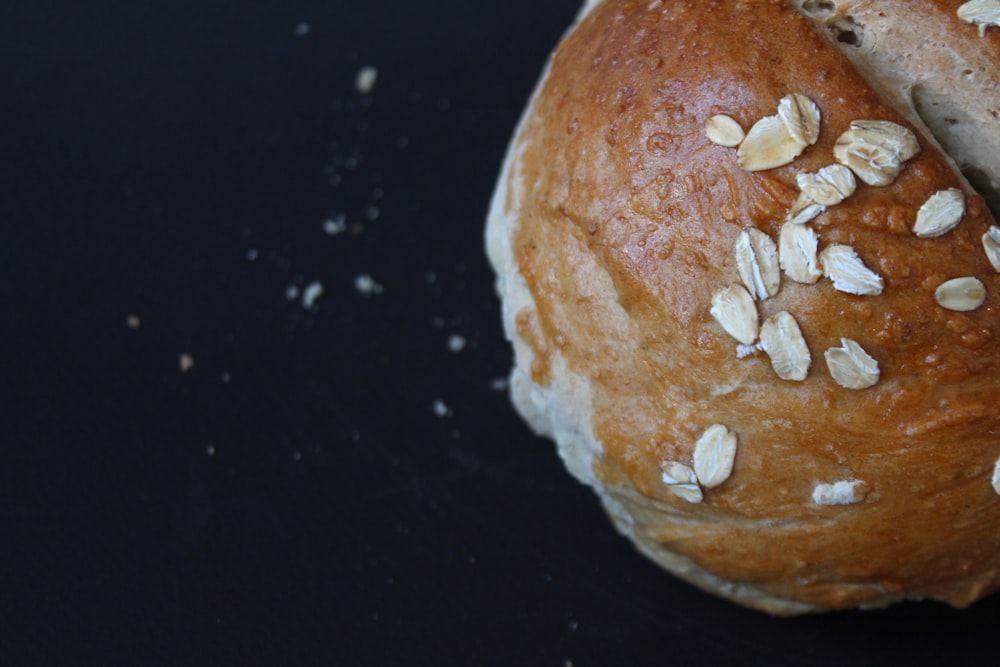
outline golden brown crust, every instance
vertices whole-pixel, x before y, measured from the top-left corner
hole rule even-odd
[[[518,138],[505,214],[514,222],[510,249],[534,303],[518,312],[516,332],[532,351],[531,379],[543,389],[552,381],[553,359],[589,382],[592,436],[604,448],[592,470],[602,491],[622,507],[629,532],[647,552],[677,555],[718,579],[752,591],[732,596],[772,612],[879,605],[907,597],[935,597],[961,607],[997,587],[1000,568],[1000,498],[989,481],[1000,452],[1000,275],[988,264],[980,239],[993,222],[981,196],[972,192],[934,144],[871,87],[850,62],[785,1],[669,2],[607,0],[591,11],[561,45]],[[742,230],[755,227],[774,238],[799,192],[795,175],[833,164],[834,141],[857,119],[890,120],[918,133],[921,149],[888,187],[865,186],[812,222],[823,246],[848,244],[885,280],[881,296],[857,296],[837,291],[827,279],[807,286],[783,278],[778,295],[758,303],[761,320],[786,310],[799,322],[813,359],[805,382],[780,381],[763,353],[737,360],[735,342],[709,313],[714,291],[739,281],[732,247]],[[746,128],[776,111],[780,98],[798,92],[816,101],[823,120],[819,140],[790,165],[756,173],[741,170],[733,150],[707,141],[704,124],[714,114],[728,114]],[[675,496],[661,479],[665,460],[691,465],[695,440],[711,424],[725,424],[739,439],[733,475],[696,504]],[[870,390],[846,390],[833,381],[822,354],[844,338],[854,339],[878,361],[882,377]],[[947,188],[965,189],[967,212],[958,227],[940,238],[918,238],[911,230],[919,207],[934,193]],[[987,288],[986,302],[975,311],[958,313],[938,306],[933,293],[944,280],[976,275]],[[856,480],[854,504],[824,506],[812,500],[816,485]]]

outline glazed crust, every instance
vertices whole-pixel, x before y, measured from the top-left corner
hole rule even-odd
[[[514,402],[537,430],[556,439],[571,471],[598,491],[617,526],[659,563],[703,588],[775,614],[883,604],[906,598],[931,597],[962,607],[997,588],[1000,569],[1000,498],[990,481],[1000,450],[1000,327],[1000,276],[984,255],[981,238],[993,222],[989,210],[913,115],[868,83],[854,64],[788,2],[768,0],[712,2],[605,0],[587,13],[559,47],[523,121],[498,186],[486,236],[516,354]],[[821,245],[847,244],[885,280],[881,296],[858,296],[838,291],[826,278],[808,286],[783,278],[779,293],[757,304],[761,321],[783,310],[799,322],[813,361],[804,382],[779,380],[764,353],[737,359],[735,342],[709,313],[714,292],[739,281],[733,249],[740,232],[753,227],[774,238],[797,196],[796,175],[833,164],[835,140],[857,119],[889,120],[916,133],[921,149],[889,186],[865,186],[812,221]],[[729,115],[745,128],[774,113],[781,98],[793,92],[809,96],[822,113],[820,138],[789,165],[751,173],[738,167],[734,149],[714,145],[705,137],[705,122],[716,113]],[[663,482],[663,464],[672,461],[690,466],[698,436],[712,424],[724,424],[739,440],[732,476],[695,503],[679,498]],[[880,364],[880,380],[868,390],[844,389],[832,379],[823,355],[845,337],[856,341]],[[951,187],[964,190],[966,213],[957,228],[938,238],[918,238],[911,230],[919,208],[932,194]],[[959,276],[976,276],[987,288],[984,304],[972,312],[947,311],[934,300],[938,284]],[[813,501],[815,487],[847,480],[855,482],[856,503],[829,506]],[[978,41],[978,30],[953,19],[945,29]]]

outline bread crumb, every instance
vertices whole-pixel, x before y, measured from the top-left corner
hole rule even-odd
[[[189,354],[185,353],[181,353],[178,358],[179,368],[182,373],[186,373],[194,367],[195,361],[193,357]]]
[[[360,69],[356,75],[355,84],[357,92],[364,95],[371,93],[376,83],[378,76],[378,69],[372,66],[365,66]]]
[[[251,262],[255,261],[258,257],[258,250],[255,248],[250,248],[247,252],[247,260]]]
[[[467,340],[462,336],[458,334],[453,334],[448,338],[447,345],[448,350],[454,353],[460,352],[467,346]]]
[[[508,389],[509,384],[507,377],[499,377],[491,380],[489,385],[492,390],[498,392],[502,392]]]
[[[126,326],[131,329],[138,329],[141,323],[140,319],[137,315],[133,314],[129,314],[126,319]]]
[[[223,371],[220,375],[220,380],[224,383],[228,384],[231,380],[231,376],[229,372]]]
[[[302,306],[307,309],[312,308],[316,302],[324,293],[324,287],[320,281],[314,281],[305,287],[302,294]]]
[[[300,292],[299,288],[295,285],[289,285],[285,291],[285,295],[286,299],[292,301],[296,300],[299,296]]]
[[[329,218],[324,221],[322,226],[324,233],[330,236],[334,236],[347,230],[347,226],[345,216],[342,214]]]
[[[355,289],[360,293],[364,295],[369,296],[377,294],[381,294],[384,290],[383,286],[374,280],[370,274],[360,274],[355,277],[354,282]]]
[[[216,452],[214,445],[208,445],[206,448],[206,454],[209,456],[214,456]]]
[[[452,413],[451,409],[440,399],[436,399],[433,403],[432,407],[435,415],[439,417],[446,417],[451,415]]]
[[[380,210],[375,206],[369,206],[366,212],[366,216],[369,221],[374,221],[378,219],[380,214]]]
[[[305,22],[301,22],[296,25],[295,30],[295,34],[298,36],[305,36],[309,34],[311,30],[310,24]]]

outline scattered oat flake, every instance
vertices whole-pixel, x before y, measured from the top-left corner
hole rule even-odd
[[[719,290],[713,294],[710,313],[728,334],[741,343],[748,345],[752,344],[756,341],[758,333],[758,315],[753,298],[747,290],[741,285],[734,284]]]
[[[134,314],[129,314],[126,319],[126,326],[131,329],[138,329],[141,324],[140,318]]]
[[[301,301],[303,308],[309,309],[313,307],[318,299],[324,294],[324,287],[322,283],[318,281],[313,281],[304,288]]]
[[[794,317],[786,311],[781,311],[765,321],[760,330],[760,346],[770,358],[772,367],[778,376],[784,380],[801,381],[806,378],[811,364],[811,355],[800,329]]]
[[[694,469],[697,479],[704,488],[713,488],[719,486],[727,480],[732,472],[737,448],[737,437],[721,424],[714,424],[704,431],[697,442],[694,451]]]
[[[703,493],[699,485],[695,471],[690,467],[678,462],[665,462],[662,466],[662,482],[672,493],[685,500],[692,503],[697,503],[703,501]]]
[[[819,258],[823,273],[827,277],[832,280],[835,289],[847,293],[858,295],[881,295],[884,286],[882,277],[867,267],[859,257],[852,247],[840,244],[834,244],[824,249]]]
[[[367,296],[381,294],[384,290],[383,286],[374,280],[370,274],[360,274],[355,277],[354,284],[356,290],[360,293]]]
[[[708,139],[714,144],[725,147],[736,147],[742,142],[745,136],[745,132],[738,122],[728,115],[716,115],[709,118],[705,125],[705,132]]]
[[[816,104],[806,95],[796,93],[783,97],[780,101],[777,115],[786,125],[790,134],[794,140],[804,145],[814,145],[818,140],[820,129],[820,111]]]
[[[1000,272],[1000,227],[995,226],[991,226],[988,230],[982,237],[982,244],[987,257],[994,269]]]
[[[918,236],[928,238],[933,238],[941,236],[952,230],[958,225],[965,213],[965,204],[963,192],[955,187],[934,193],[918,210],[913,232]]]
[[[367,66],[361,68],[357,73],[355,81],[356,90],[361,94],[370,94],[376,83],[378,76],[378,69],[372,66]]]
[[[977,25],[981,37],[984,37],[989,26],[1000,26],[1000,1],[996,0],[972,0],[961,5],[957,10],[957,15],[959,19],[965,22]]]
[[[768,116],[757,121],[751,128],[737,150],[737,162],[740,168],[746,171],[762,171],[782,166],[790,163],[803,151],[804,145],[794,139],[789,133],[787,126],[776,116]]]
[[[808,226],[787,222],[781,228],[779,235],[779,264],[789,278],[794,281],[806,284],[811,284],[816,282],[822,274],[819,264],[817,252],[818,246],[818,238],[815,232]]]
[[[832,377],[840,386],[850,389],[863,389],[871,387],[879,381],[880,371],[877,361],[872,357],[854,340],[847,338],[841,338],[842,347],[828,349],[824,355]]]
[[[765,233],[755,228],[751,228],[740,233],[735,246],[735,255],[738,272],[743,283],[754,298],[765,299],[778,293],[780,285],[780,273],[777,247],[772,239]]]
[[[949,280],[941,284],[935,292],[935,298],[942,307],[950,310],[964,312],[976,310],[986,301],[986,289],[982,282],[973,276],[967,276]]]
[[[893,122],[881,120],[856,120],[851,122],[850,128],[837,139],[834,149],[834,154],[837,161],[851,169],[857,177],[869,185],[876,186],[885,186],[892,182],[898,175],[904,163],[918,153],[920,149],[916,136],[908,129]]]
[[[462,336],[458,334],[453,334],[448,337],[447,346],[448,350],[454,353],[460,352],[467,346],[467,340]]]
[[[818,505],[824,506],[843,505],[856,503],[861,499],[856,496],[856,488],[863,483],[859,480],[844,480],[829,484],[818,484],[814,489],[812,496],[813,501]]]
[[[195,360],[191,355],[186,353],[183,353],[178,356],[179,368],[182,373],[186,373],[193,368],[195,364]]]
[[[800,190],[800,195],[788,213],[788,222],[803,224],[820,215],[827,207],[836,205],[853,194],[856,188],[856,182],[853,172],[845,166],[838,164],[833,164],[822,168],[816,173],[803,172],[796,176],[797,184]]]
[[[999,457],[995,464],[991,481],[993,487],[996,493],[1000,496],[1000,459]]]
[[[773,168],[788,164],[801,154],[804,149],[818,140],[820,125],[820,113],[818,108],[810,98],[801,94],[790,94],[780,100],[777,115],[763,118],[756,122],[747,133],[737,151],[737,161],[739,166],[746,171],[759,171]]]

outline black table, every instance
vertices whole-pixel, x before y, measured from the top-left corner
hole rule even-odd
[[[772,619],[699,593],[650,565],[611,529],[592,494],[565,474],[551,443],[534,438],[511,411],[501,385],[510,360],[482,247],[482,223],[504,148],[542,64],[577,9],[577,0],[470,2],[179,0],[152,2],[7,0],[0,9],[0,178],[3,428],[0,468],[0,663],[15,665],[692,665],[990,664],[998,599],[961,613],[933,603],[787,620]],[[368,67],[378,70],[374,82],[356,79]]]

